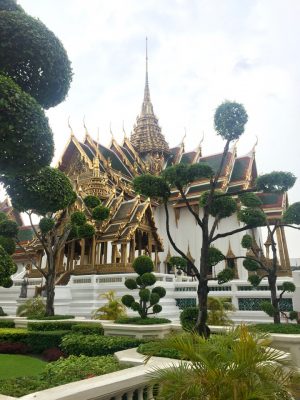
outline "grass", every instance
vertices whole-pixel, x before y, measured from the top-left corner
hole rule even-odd
[[[6,379],[20,377],[29,376],[33,376],[37,375],[42,372],[43,368],[47,363],[43,361],[33,357],[22,355],[0,354],[0,375],[1,379]]]

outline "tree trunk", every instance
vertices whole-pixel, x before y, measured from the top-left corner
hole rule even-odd
[[[276,286],[277,279],[276,275],[270,274],[269,273],[268,280],[269,286],[271,294],[271,303],[274,309],[274,313],[273,320],[274,318],[274,323],[279,324],[280,322],[279,300],[277,297],[277,284]]]
[[[209,247],[208,234],[208,229],[205,229],[207,225],[206,225],[204,221],[203,234],[203,239],[201,251],[200,264],[200,277],[197,290],[198,304],[199,311],[197,321],[195,326],[195,330],[201,335],[207,339],[210,335],[210,330],[206,323],[208,316],[207,302],[209,289],[208,288],[208,282],[207,278],[208,270],[208,251]]]
[[[54,309],[55,287],[55,258],[53,254],[49,254],[47,257],[48,261],[48,272],[45,285],[46,287],[46,315],[49,316],[53,316],[54,314]]]

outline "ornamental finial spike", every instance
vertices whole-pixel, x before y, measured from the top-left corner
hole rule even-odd
[[[73,130],[70,124],[70,115],[68,118],[68,126],[70,130],[71,135],[73,138],[74,134]]]
[[[89,134],[86,126],[85,119],[85,114],[83,117],[83,124],[85,132],[85,135],[86,137],[90,135]]]

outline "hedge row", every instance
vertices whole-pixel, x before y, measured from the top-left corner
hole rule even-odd
[[[103,335],[104,331],[102,325],[98,323],[81,323],[74,321],[65,321],[63,322],[32,322],[27,325],[28,331],[47,331],[66,330],[78,332],[85,334],[96,334]]]
[[[28,320],[62,320],[69,319],[73,319],[76,317],[73,315],[56,315],[52,316],[41,316],[31,317],[27,317]]]
[[[107,336],[70,334],[62,338],[61,346],[62,351],[69,355],[76,355],[97,356],[113,354],[118,351],[136,347],[140,344],[145,342],[145,340],[134,338],[118,336],[111,337]]]
[[[13,320],[0,320],[0,329],[3,328],[14,328],[15,326],[15,324]]]
[[[8,352],[8,348],[13,344],[17,344],[22,348],[21,352],[25,352],[40,353],[47,349],[52,348],[59,347],[60,344],[63,337],[70,332],[66,330],[45,332],[28,331],[25,329],[0,329],[0,352],[2,351],[6,353]],[[24,350],[24,346],[20,345],[22,344],[26,346],[26,350]],[[16,350],[11,352],[17,352]],[[14,348],[17,346],[13,346]]]
[[[258,324],[254,325],[255,328],[260,331],[268,333],[273,333],[292,334],[300,334],[300,324],[282,324],[284,323],[278,324],[270,323],[267,323],[263,324]]]

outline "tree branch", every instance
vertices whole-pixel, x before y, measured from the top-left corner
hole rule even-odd
[[[166,225],[167,235],[170,242],[175,251],[183,257],[187,262],[188,266],[190,266],[193,270],[196,276],[200,279],[200,275],[198,270],[188,257],[187,257],[185,253],[178,248],[173,239],[170,232],[169,225],[169,213],[168,209],[167,202],[164,202],[164,205],[166,217]]]
[[[217,226],[220,221],[221,220],[217,217],[215,217],[215,219],[209,235],[209,241],[210,243],[212,239]]]
[[[300,230],[300,227],[295,226],[290,224],[279,224],[280,227],[287,227],[292,228],[298,230]]]
[[[36,236],[42,245],[47,255],[49,254],[47,246],[46,246],[44,241],[43,239],[38,232],[34,225],[32,221],[32,213],[26,212],[29,217],[30,223],[33,230]]]
[[[251,226],[247,225],[243,226],[245,227],[238,228],[234,230],[227,232],[218,234],[210,240],[210,244],[211,243],[220,238],[222,238],[233,235],[234,234],[248,230],[252,228]]]
[[[235,257],[225,257],[226,261],[230,260],[243,259],[247,259],[252,260],[258,263],[263,270],[269,273],[269,269],[266,267],[265,266],[261,261],[255,258],[247,256],[239,256]]]
[[[192,215],[193,215],[196,220],[198,224],[202,229],[203,225],[203,224],[199,216],[192,208],[182,188],[183,187],[177,187],[177,188],[179,191],[186,204],[188,209]]]

